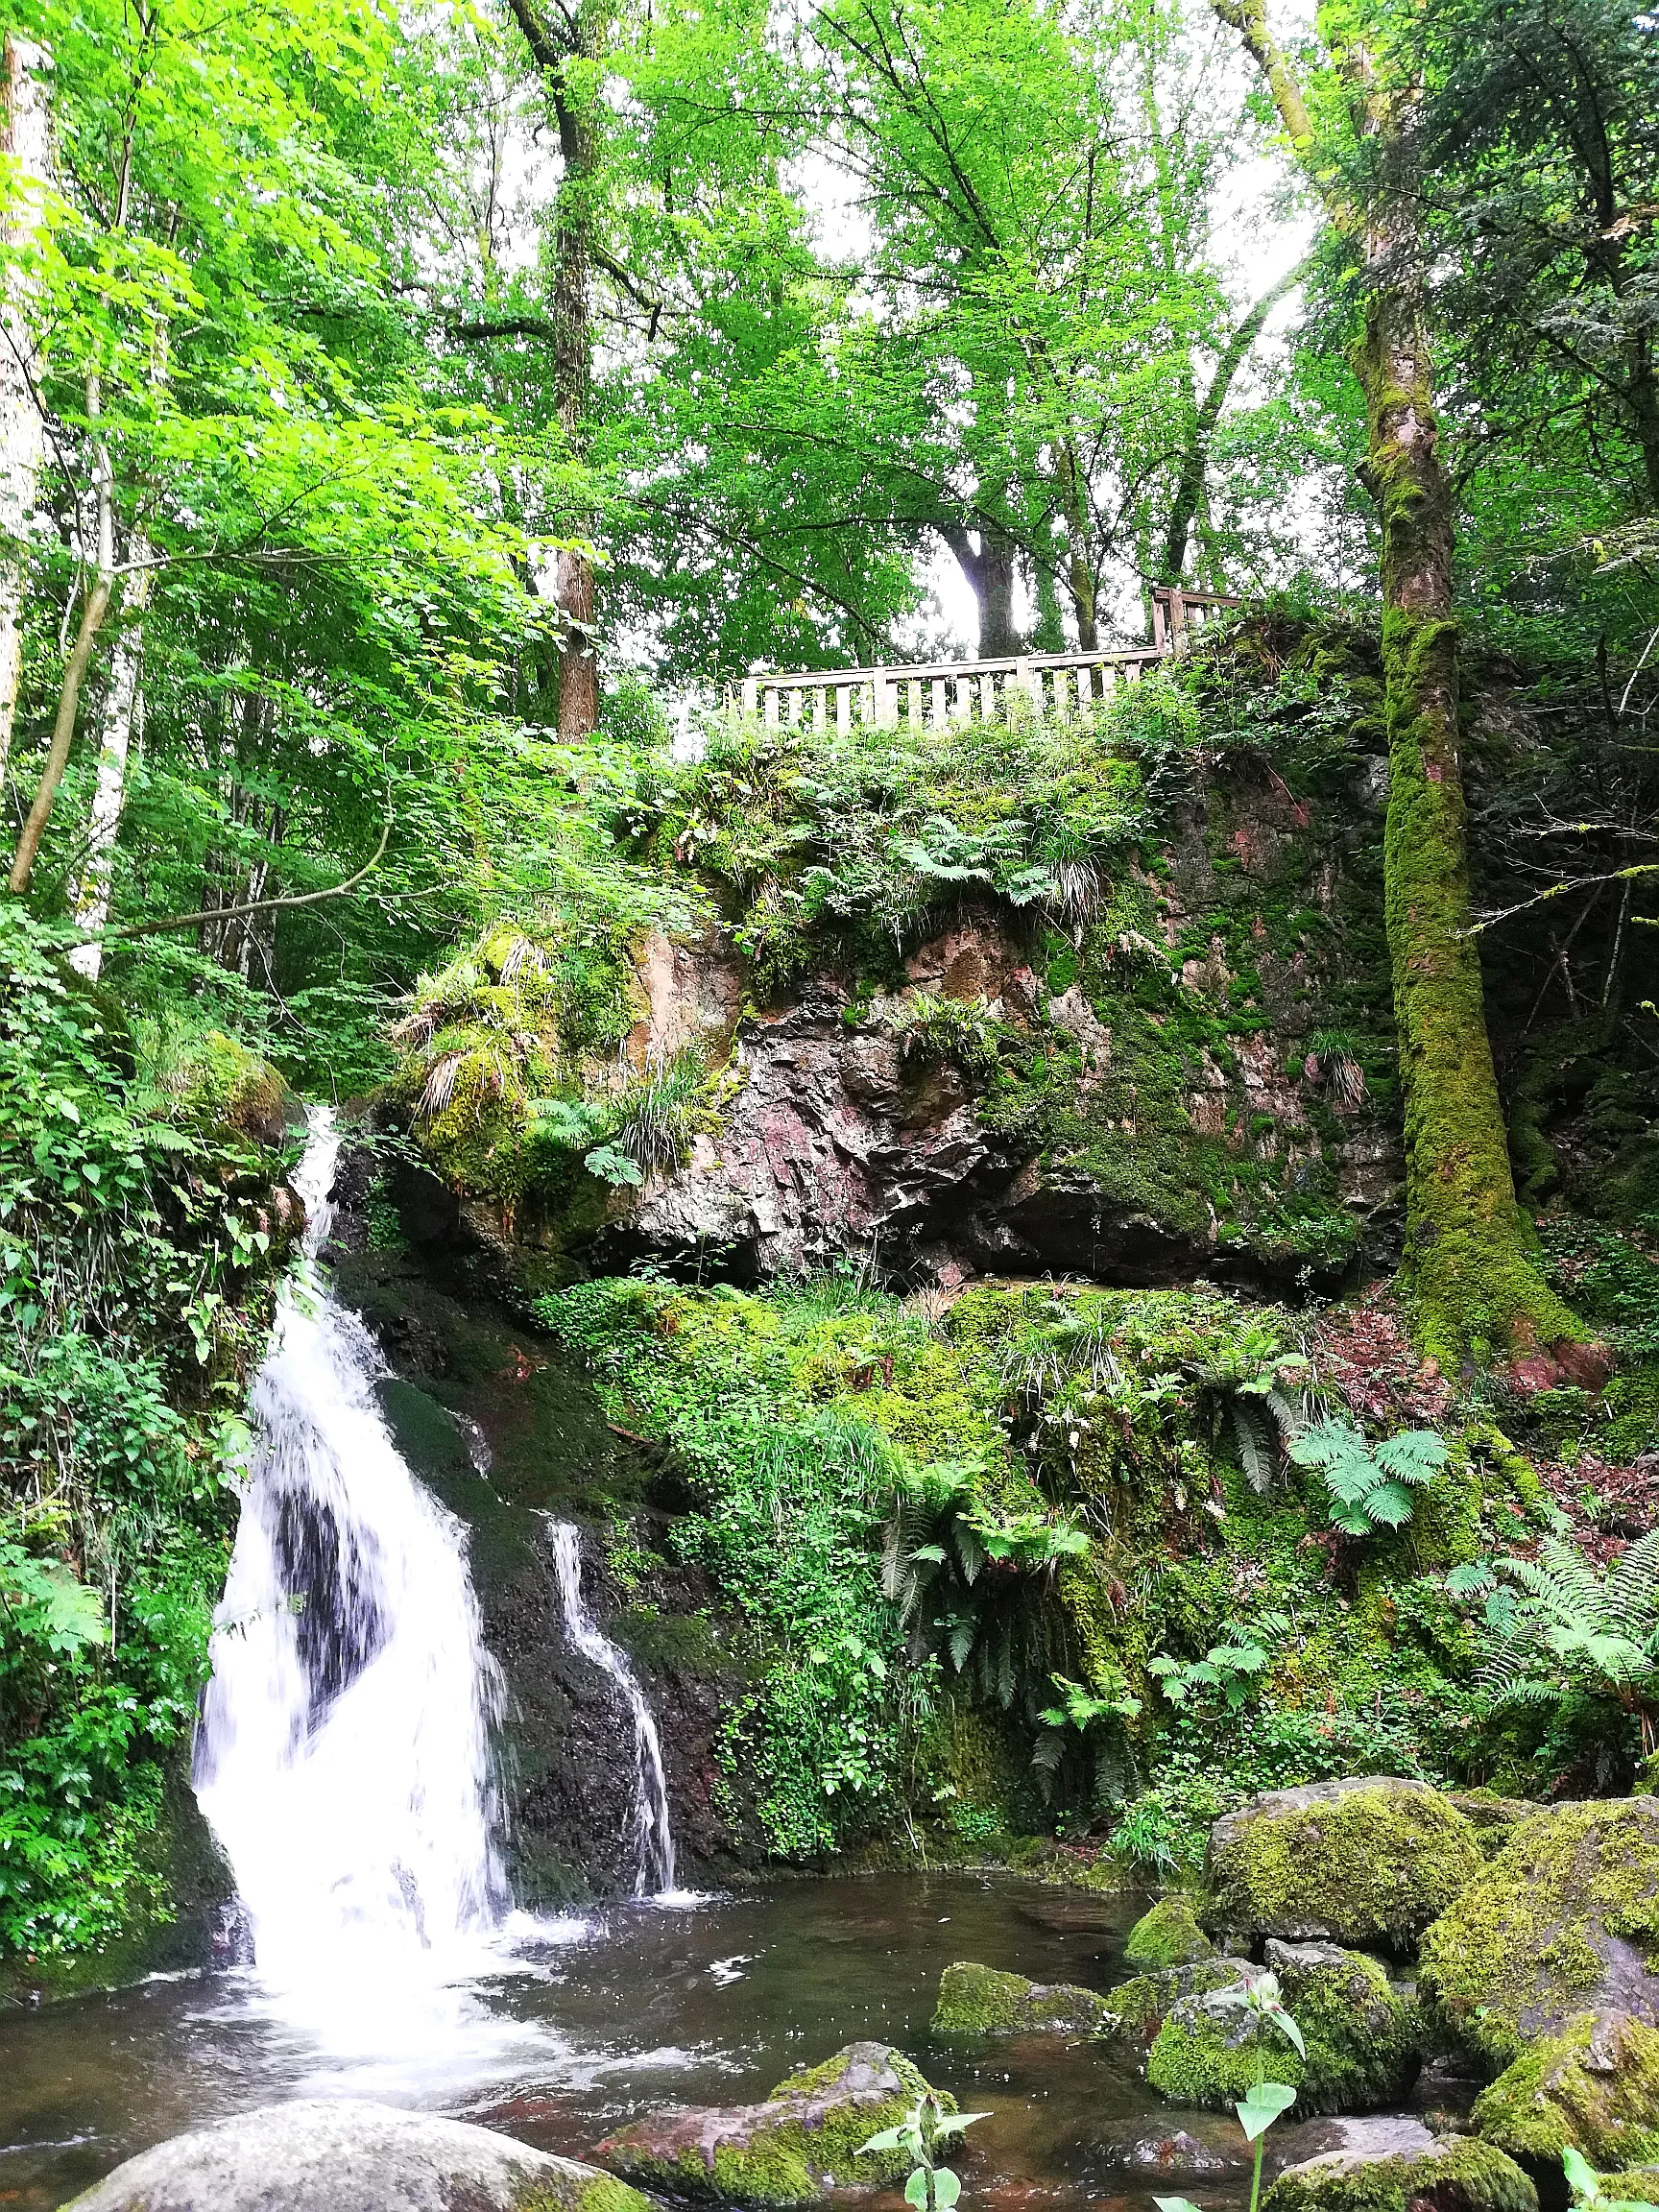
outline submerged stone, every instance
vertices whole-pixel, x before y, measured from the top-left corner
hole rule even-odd
[[[937,2035],[1028,2033],[1107,2034],[1117,2031],[1120,2015],[1110,1999],[1075,1985],[1039,1984],[1024,1977],[974,1962],[957,1962],[945,1969],[931,2030]]]
[[[1129,1963],[1155,1969],[1188,1964],[1213,1956],[1214,1947],[1197,1922],[1192,1897],[1176,1891],[1159,1900],[1132,1928],[1124,1943],[1123,1957]]]
[[[469,2212],[651,2212],[643,2197],[606,2172],[520,2144],[482,2127],[362,2101],[300,2100],[247,2112],[171,2139],[129,2160],[73,2202],[73,2212],[452,2212],[463,2204]]]
[[[1285,2169],[1263,2200],[1263,2212],[1538,2212],[1538,2195],[1532,2182],[1510,2158],[1487,2144],[1458,2137],[1433,2138],[1425,2149],[1374,2157],[1357,2150],[1335,2150]]]
[[[1643,2165],[1659,2159],[1659,2032],[1625,2013],[1582,2016],[1561,2033],[1531,2044],[1476,2101],[1471,2119],[1477,2134],[1535,2170],[1559,2175],[1563,2150],[1575,2147],[1598,2168]]]
[[[1415,1780],[1393,1777],[1358,1777],[1268,1792],[1218,1821],[1211,1833],[1207,1867],[1211,1898],[1202,1917],[1211,1929],[1254,1940],[1269,1936],[1291,1942],[1316,1940],[1405,1951],[1461,1893],[1484,1864],[1476,1832],[1443,1794]]]
[[[651,2113],[602,2142],[593,2154],[610,2168],[658,2193],[760,2206],[807,2202],[833,2187],[888,2182],[908,2172],[908,2160],[901,2151],[858,2155],[867,2139],[895,2126],[929,2086],[911,2059],[879,2042],[862,2041],[848,2046],[824,2064],[785,2079],[761,2104],[733,2107],[668,2107]],[[953,2110],[956,2101],[945,2094],[940,2103]]]
[[[1622,2012],[1659,2027],[1659,1798],[1643,1797],[1564,1805],[1520,1823],[1509,1841],[1427,1933],[1421,1955],[1421,1985],[1443,2028],[1492,2065],[1508,2064],[1530,2037],[1554,2035],[1580,2015]]]
[[[1149,2084],[1173,2100],[1217,2108],[1235,2103],[1264,2076],[1294,2087],[1302,2113],[1372,2110],[1400,2099],[1415,2072],[1420,2049],[1416,2008],[1394,1990],[1377,1961],[1328,1944],[1291,1945],[1269,1940],[1265,1961],[1279,1981],[1283,2002],[1302,2032],[1307,2056],[1298,2053],[1281,2031],[1250,2010],[1226,1989],[1186,1998],[1174,2006],[1159,2031],[1146,2064]]]

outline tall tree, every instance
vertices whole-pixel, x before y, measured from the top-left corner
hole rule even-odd
[[[1457,627],[1453,598],[1454,498],[1437,414],[1420,215],[1421,84],[1412,56],[1385,20],[1321,19],[1331,112],[1322,132],[1292,60],[1268,28],[1264,0],[1211,0],[1216,13],[1240,34],[1267,86],[1293,156],[1364,279],[1363,322],[1352,356],[1367,407],[1366,486],[1379,509],[1389,784],[1385,837],[1385,913],[1405,1103],[1407,1216],[1406,1264],[1423,1344],[1444,1360],[1480,1359],[1581,1339],[1584,1332],[1538,1269],[1518,1207],[1485,1018],[1479,955],[1472,926],[1457,712]],[[1358,160],[1345,163],[1333,136],[1351,132]]]

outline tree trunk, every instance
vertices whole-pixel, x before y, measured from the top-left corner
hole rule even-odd
[[[1529,1252],[1516,1195],[1485,1019],[1478,941],[1472,934],[1464,804],[1458,751],[1456,633],[1452,602],[1453,500],[1439,448],[1431,365],[1413,287],[1382,285],[1373,293],[1356,360],[1368,406],[1367,474],[1382,518],[1383,654],[1390,772],[1384,856],[1385,915],[1404,1093],[1407,1207],[1406,1263],[1424,1347],[1444,1358],[1486,1358],[1583,1334],[1544,1281]]]
[[[1178,588],[1186,570],[1190,533],[1203,500],[1211,442],[1233,383],[1275,306],[1303,279],[1307,264],[1300,264],[1286,275],[1248,311],[1225,345],[1203,399],[1197,406],[1171,503],[1160,573],[1162,583]]]
[[[978,659],[987,660],[1012,657],[1022,651],[1022,640],[1014,619],[1014,592],[1018,548],[1012,539],[993,525],[980,525],[977,548],[966,529],[953,523],[940,528],[974,595],[977,613]]]
[[[14,269],[0,308],[0,540],[18,541],[25,536],[34,512],[36,483],[43,451],[43,424],[32,382],[36,350],[28,323],[29,281]],[[9,35],[4,41],[0,103],[0,149],[17,164],[4,242],[13,254],[30,247],[41,218],[44,191],[51,181],[47,102],[42,81],[52,65],[46,49]],[[0,545],[0,793],[4,789],[21,672],[24,564],[13,544]]]
[[[150,594],[152,571],[141,567],[131,577],[124,597],[124,624],[111,656],[110,678],[103,710],[97,781],[89,824],[87,856],[73,902],[74,919],[89,939],[70,951],[70,964],[90,980],[99,978],[103,954],[102,935],[108,919],[115,847],[126,794],[129,759],[134,733],[142,724],[141,674],[144,614]],[[147,549],[135,536],[132,550],[140,559]]]
[[[547,20],[535,0],[510,0],[513,12],[545,79],[557,121],[563,166],[556,213],[553,301],[555,401],[567,450],[579,460],[585,451],[592,360],[591,280],[598,205],[600,149],[594,101],[587,71],[569,64],[591,62],[603,50],[610,25],[608,0],[586,0],[574,16],[565,9]],[[560,551],[556,559],[556,595],[564,619],[560,647],[559,735],[568,740],[587,736],[598,727],[598,674],[594,639],[594,578],[591,561],[575,552]]]
[[[1404,1098],[1407,1219],[1405,1274],[1422,1347],[1445,1362],[1479,1361],[1582,1339],[1586,1332],[1542,1278],[1516,1198],[1484,1013],[1482,979],[1472,922],[1458,744],[1456,633],[1452,595],[1455,500],[1440,449],[1418,240],[1412,228],[1412,87],[1380,88],[1369,76],[1363,40],[1352,40],[1341,64],[1383,160],[1384,181],[1374,207],[1358,208],[1318,155],[1310,114],[1288,62],[1266,30],[1263,0],[1212,0],[1216,12],[1238,29],[1266,79],[1296,156],[1321,192],[1329,218],[1367,267],[1365,329],[1353,356],[1368,410],[1366,483],[1382,513],[1382,635],[1390,781],[1384,838],[1384,902]]]
[[[1090,536],[1084,488],[1071,445],[1069,440],[1061,446],[1058,472],[1061,504],[1068,534],[1069,553],[1067,572],[1076,628],[1078,651],[1095,651],[1098,641],[1097,617],[1097,584],[1090,557]]]

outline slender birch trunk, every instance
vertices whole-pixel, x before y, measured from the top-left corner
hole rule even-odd
[[[19,547],[33,517],[38,473],[43,454],[43,424],[34,387],[36,354],[29,321],[31,288],[27,275],[13,266],[0,304],[0,793],[4,788],[21,672],[24,566]],[[9,35],[5,39],[0,83],[0,150],[17,165],[11,180],[3,242],[9,254],[26,253],[38,232],[51,178],[48,104],[45,84],[52,65],[47,49]]]
[[[115,642],[101,724],[98,774],[88,830],[88,854],[73,902],[76,922],[88,937],[69,953],[72,967],[94,981],[101,974],[104,930],[108,917],[116,841],[126,796],[130,757],[135,735],[141,734],[143,707],[141,682],[145,613],[151,591],[154,571],[142,566],[132,573],[123,597],[123,627]],[[143,560],[149,547],[135,535],[131,549],[133,558]]]

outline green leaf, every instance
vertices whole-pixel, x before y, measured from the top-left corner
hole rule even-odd
[[[961,2196],[961,2185],[956,2174],[949,2167],[936,2169],[932,2176],[933,2202],[938,2212],[950,2212]]]
[[[904,2200],[919,2212],[927,2212],[929,2171],[924,2167],[917,2167],[910,2175],[905,2185]]]
[[[1247,2141],[1253,2143],[1295,2103],[1296,2089],[1283,2083],[1264,2081],[1254,2085],[1243,2100],[1235,2106]]]

